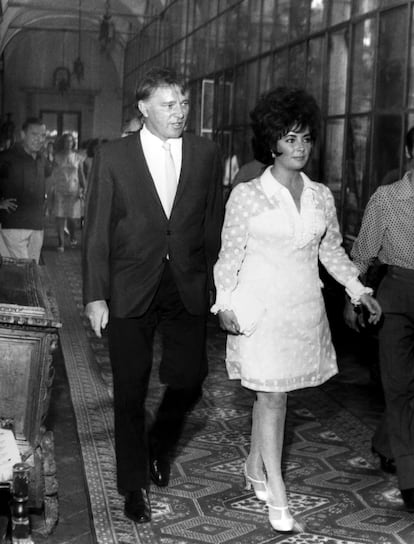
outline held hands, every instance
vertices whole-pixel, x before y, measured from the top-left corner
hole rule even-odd
[[[107,304],[105,300],[99,300],[88,303],[85,308],[85,314],[89,320],[92,328],[95,333],[97,337],[102,338],[102,329],[105,329],[108,323],[109,315],[109,310]]]
[[[360,299],[361,305],[365,307],[369,311],[368,323],[375,325],[379,322],[382,314],[382,310],[380,305],[376,299],[371,295],[367,294],[363,294]]]
[[[231,334],[237,335],[240,334],[240,327],[236,317],[232,310],[224,310],[218,312],[219,323],[221,328]]]
[[[362,313],[357,311],[348,298],[345,303],[343,314],[345,322],[350,328],[356,331],[359,331],[361,327],[365,327],[365,324]],[[360,300],[361,304],[367,311],[369,315],[368,319],[368,323],[374,325],[378,324],[382,314],[382,310],[377,300],[369,294],[363,294]]]

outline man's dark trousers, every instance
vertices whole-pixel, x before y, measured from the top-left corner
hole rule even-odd
[[[187,311],[182,302],[173,277],[170,266],[167,260],[155,297],[144,315],[134,318],[119,318],[111,316],[109,324],[109,347],[113,376],[115,423],[115,439],[118,487],[121,492],[131,491],[148,487],[149,479],[147,434],[145,412],[145,402],[153,357],[153,345],[155,330],[158,326],[162,337],[162,356],[159,373],[161,382],[167,386],[151,431],[152,446],[158,449],[157,454],[171,454],[179,438],[186,414],[199,397],[202,383],[207,373],[207,362],[205,345],[206,333],[206,312],[201,315],[192,315]]]
[[[379,332],[379,354],[382,380],[386,404],[386,410],[390,444],[395,460],[399,485],[400,489],[414,488],[414,270],[405,269],[398,267],[390,266],[386,276],[383,280],[378,291],[378,299],[382,307],[384,315],[384,320]]]

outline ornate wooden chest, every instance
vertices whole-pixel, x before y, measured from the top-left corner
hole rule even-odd
[[[34,261],[3,258],[0,267],[0,426],[13,429],[22,459],[31,466],[30,506],[43,512],[44,533],[50,532],[57,520],[58,515],[56,474],[53,447],[53,434],[45,429],[44,422],[48,411],[53,374],[52,355],[58,341],[57,332],[61,325],[55,299],[51,290],[51,282],[47,275],[45,267],[37,265]]]

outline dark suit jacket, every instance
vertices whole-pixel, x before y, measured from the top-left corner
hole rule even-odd
[[[221,182],[222,178],[222,162],[216,144],[207,139],[183,133],[182,167],[173,208],[169,220],[165,215],[143,153],[139,133],[104,144],[95,156],[91,182],[88,189],[83,242],[83,275],[84,303],[99,300],[109,300],[111,314],[117,317],[133,317],[141,315],[146,311],[157,289],[168,253],[172,271],[183,302],[188,311],[193,314],[200,314],[206,311],[208,300],[208,289],[213,287],[212,270],[219,250],[223,211]]]

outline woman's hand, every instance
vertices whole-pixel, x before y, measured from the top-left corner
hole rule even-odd
[[[367,309],[369,313],[368,322],[371,324],[376,325],[380,320],[382,314],[382,310],[380,305],[376,299],[371,295],[367,294],[363,294],[360,299],[361,304]]]
[[[349,298],[347,296],[345,303],[343,313],[343,317],[345,322],[347,326],[356,331],[359,332],[359,328],[358,324],[359,322],[358,318],[358,314],[355,309]]]
[[[232,310],[224,310],[218,312],[219,323],[221,328],[231,334],[237,335],[240,334],[240,327],[238,322],[236,316]]]

